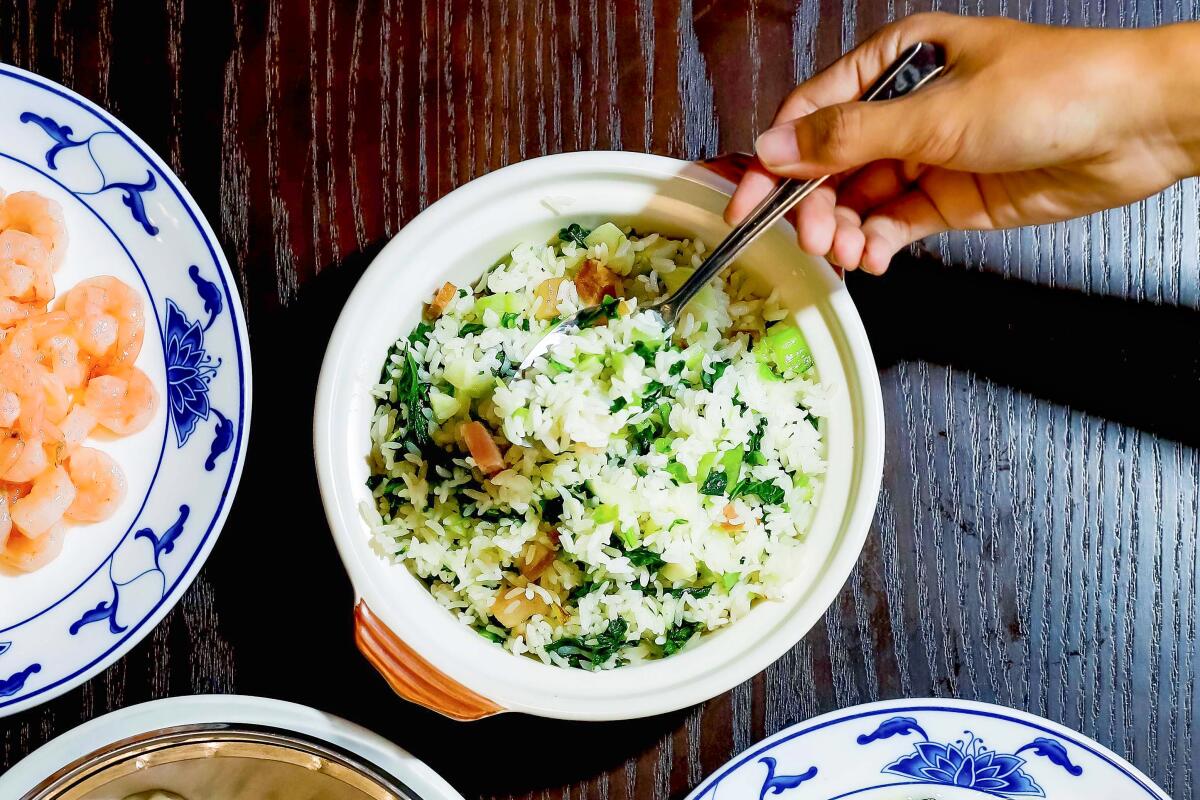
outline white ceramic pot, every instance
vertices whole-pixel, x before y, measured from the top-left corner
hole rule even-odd
[[[717,241],[729,230],[721,216],[733,184],[701,166],[660,156],[619,152],[583,152],[542,157],[507,167],[468,183],[422,212],[380,253],[349,298],[332,336],[321,372],[315,411],[315,454],[321,492],[334,538],[358,596],[357,617],[359,647],[402,696],[454,717],[469,720],[508,710],[572,720],[628,719],[667,712],[709,699],[754,676],[799,641],[834,600],[860,553],[876,504],[883,464],[882,398],[874,360],[861,322],[841,279],[827,263],[801,253],[791,228],[782,222],[762,236],[739,260],[779,289],[812,348],[821,380],[830,387],[828,476],[807,546],[810,556],[784,601],[762,603],[728,628],[667,659],[598,673],[553,667],[503,651],[454,619],[404,567],[390,564],[374,552],[357,506],[367,499],[370,394],[389,346],[417,324],[423,304],[442,283],[468,284],[521,240],[547,239],[569,221],[593,224],[606,218],[647,230]]]

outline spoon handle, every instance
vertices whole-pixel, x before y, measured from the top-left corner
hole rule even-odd
[[[687,280],[682,284],[677,292],[660,303],[657,308],[665,320],[674,322],[681,310],[709,281],[723,270],[741,251],[805,197],[829,179],[829,175],[805,181],[789,179],[783,181],[740,223],[725,237]],[[911,93],[944,71],[944,54],[940,46],[921,41],[911,47],[861,96],[863,101],[889,100]]]

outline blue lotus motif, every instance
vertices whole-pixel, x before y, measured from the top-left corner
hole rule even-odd
[[[201,420],[208,420],[210,416],[209,385],[219,366],[219,361],[215,365],[204,349],[204,332],[199,323],[190,321],[172,300],[167,300],[166,329],[167,392],[171,421],[176,433],[178,446],[183,447]]]
[[[901,758],[885,767],[884,772],[929,782],[975,789],[1005,796],[1044,796],[1044,792],[1038,784],[1021,769],[1026,761],[1018,756],[1001,754],[985,748],[980,740],[972,736],[969,741],[946,744],[929,741],[916,743],[916,753]]]

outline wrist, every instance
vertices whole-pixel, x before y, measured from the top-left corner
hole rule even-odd
[[[1158,97],[1170,144],[1177,150],[1178,165],[1175,171],[1180,179],[1200,175],[1200,22],[1185,22],[1158,28],[1151,32],[1151,65],[1157,77]]]

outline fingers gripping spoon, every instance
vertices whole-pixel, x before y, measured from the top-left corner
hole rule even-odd
[[[804,198],[828,180],[830,176],[804,181],[785,179],[740,223],[716,246],[702,263],[675,292],[644,307],[659,314],[665,327],[673,327],[687,304],[699,291],[726,268],[747,246]],[[894,99],[915,91],[944,71],[944,53],[937,45],[921,42],[907,49],[862,96],[862,101],[878,101]],[[606,313],[599,305],[583,309],[564,319],[548,331],[533,347],[520,364],[518,374],[524,373],[535,361],[582,327],[584,322],[597,319]]]

